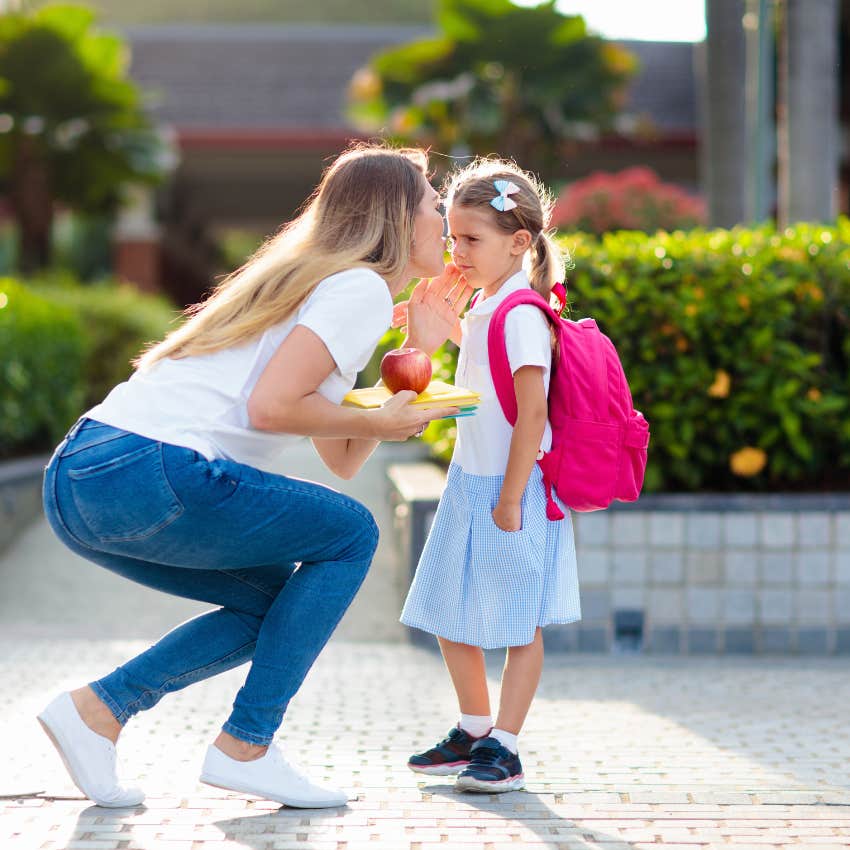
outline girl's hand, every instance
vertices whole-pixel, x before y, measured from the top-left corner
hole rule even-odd
[[[506,532],[513,532],[520,531],[522,527],[522,516],[521,503],[507,503],[500,500],[492,511],[492,516],[495,524],[502,530]]]
[[[414,289],[409,300],[394,306],[392,327],[407,327],[407,345],[421,349],[430,356],[451,336],[459,336],[459,316],[464,310],[473,291],[456,266],[449,262],[442,274],[435,278],[421,280]]]
[[[413,390],[402,390],[395,394],[378,409],[371,411],[374,438],[383,441],[403,441],[412,436],[420,437],[431,420],[448,416],[455,416],[461,411],[456,407],[422,410],[413,407],[410,402],[418,396]]]

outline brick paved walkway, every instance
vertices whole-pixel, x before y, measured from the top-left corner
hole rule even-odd
[[[169,697],[128,725],[119,748],[129,776],[136,776],[149,795],[143,807],[112,811],[87,804],[72,785],[33,716],[54,693],[103,674],[197,606],[134,587],[67,557],[38,523],[0,563],[0,754],[0,848],[139,850],[358,850],[367,846],[381,850],[544,848],[645,848],[850,847],[850,664],[844,659],[657,658],[549,655],[540,692],[520,741],[529,789],[501,796],[456,794],[446,779],[423,779],[403,767],[408,753],[431,744],[455,719],[452,694],[438,656],[394,639],[369,642],[352,638],[375,633],[375,623],[385,620],[392,636],[397,610],[390,574],[378,572],[369,605],[352,608],[346,628],[335,636],[292,705],[280,737],[288,751],[318,776],[350,789],[358,798],[340,810],[302,811],[247,799],[198,784],[197,775],[206,745],[215,734],[244,675],[244,667]],[[499,653],[490,654],[494,691],[500,667]]]

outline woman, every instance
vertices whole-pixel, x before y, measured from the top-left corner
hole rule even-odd
[[[470,293],[451,273],[444,273],[441,200],[426,178],[424,152],[360,146],[346,152],[329,168],[304,211],[189,313],[188,321],[138,358],[135,373],[80,419],[57,448],[45,472],[44,509],[55,533],[73,552],[143,585],[220,606],[175,628],[152,647],[97,681],[55,698],[39,717],[79,789],[101,806],[123,806],[141,803],[144,793],[117,780],[115,743],[126,720],[171,692],[251,660],[250,670],[218,737],[208,750],[200,778],[206,783],[295,806],[316,807],[344,805],[347,794],[309,781],[272,742],[287,706],[362,583],[377,545],[378,529],[365,506],[329,488],[270,472],[281,451],[309,436],[327,467],[345,479],[356,473],[381,440],[402,440],[421,433],[431,419],[456,413],[456,408],[420,411],[409,405],[413,392],[397,393],[382,409],[365,411],[339,405],[391,322],[394,298],[412,277],[439,278],[420,282],[410,314],[410,344],[431,352],[447,337]]]

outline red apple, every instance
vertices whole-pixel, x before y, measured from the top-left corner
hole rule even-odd
[[[394,394],[402,390],[413,390],[418,394],[425,390],[430,382],[432,374],[432,365],[430,357],[420,349],[414,348],[400,348],[386,353],[381,362],[381,377],[387,388]]]

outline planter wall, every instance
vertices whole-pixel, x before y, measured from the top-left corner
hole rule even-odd
[[[34,519],[42,513],[42,500],[41,493],[44,468],[49,460],[49,455],[0,463],[0,553],[2,553],[27,526]]]
[[[547,648],[571,651],[641,651],[655,653],[791,653],[821,655],[850,653],[850,494],[745,496],[729,495],[648,495],[632,506],[618,504],[607,511],[572,515],[576,537],[583,617],[580,623],[544,629]],[[402,467],[392,467],[390,473],[401,555],[409,571],[414,567],[436,508],[433,479],[419,500],[414,484]]]

